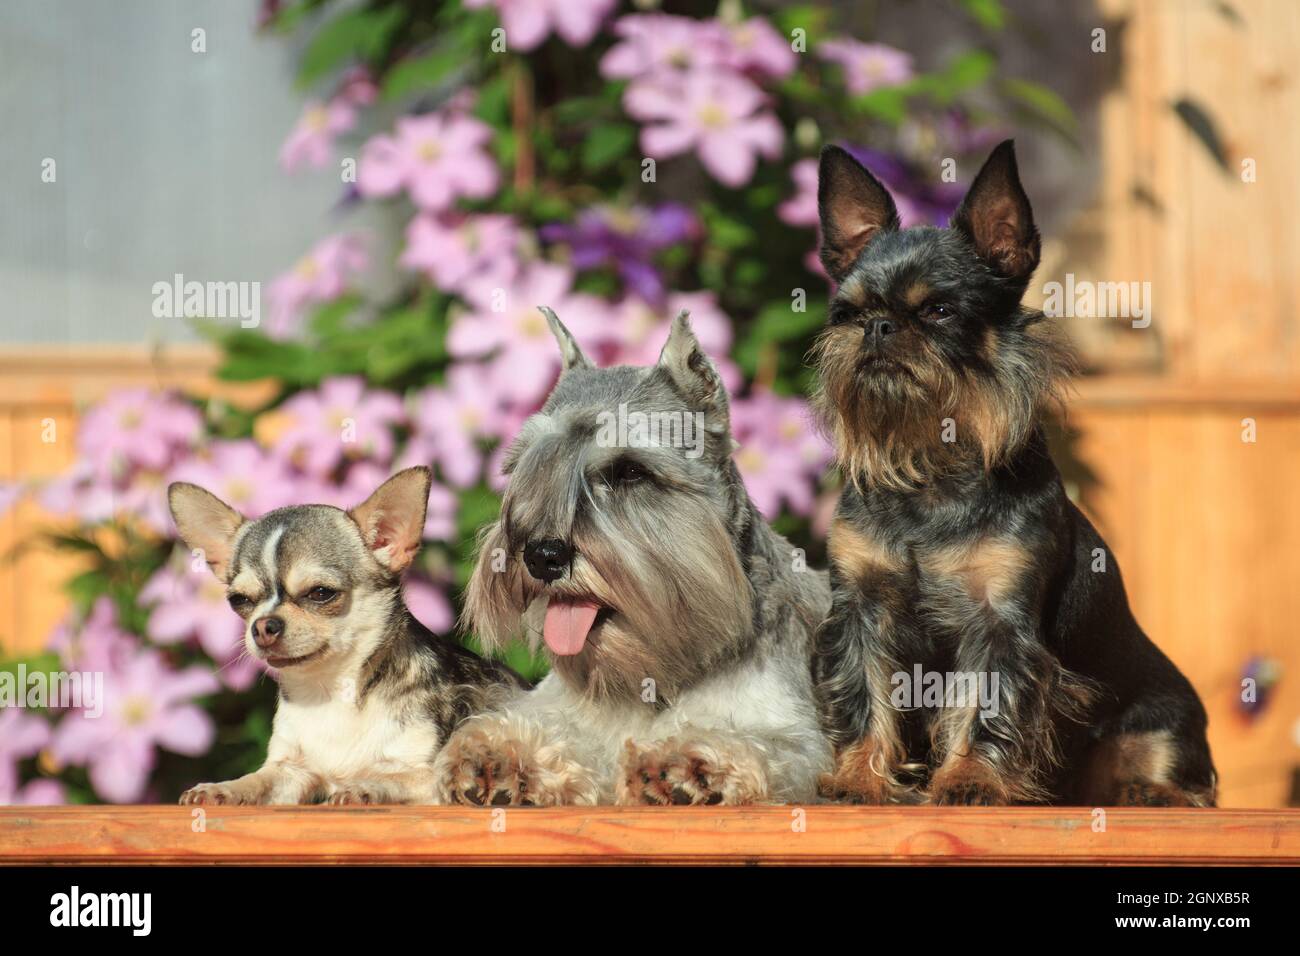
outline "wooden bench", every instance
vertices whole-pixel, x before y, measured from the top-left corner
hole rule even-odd
[[[370,807],[198,808],[167,806],[33,808],[0,806],[0,864],[221,864],[298,863],[320,864],[677,863],[1103,865],[1300,865],[1300,811],[1108,809],[1073,808],[863,808],[843,806],[716,808],[471,809],[428,807]]]

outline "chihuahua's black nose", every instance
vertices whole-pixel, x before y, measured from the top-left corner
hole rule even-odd
[[[268,616],[257,619],[254,624],[254,640],[257,646],[264,649],[274,645],[283,631],[284,623],[282,619],[272,616]]]
[[[524,550],[524,561],[530,575],[539,580],[551,583],[563,575],[573,556],[573,548],[561,539],[545,539],[538,541],[529,541]]]
[[[898,326],[893,320],[880,318],[870,320],[866,323],[865,330],[865,337],[869,339],[878,340],[893,334],[898,331]]]

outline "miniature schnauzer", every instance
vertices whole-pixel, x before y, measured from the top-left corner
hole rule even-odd
[[[825,574],[804,569],[801,554],[767,525],[750,499],[734,463],[727,397],[717,370],[701,349],[684,313],[676,318],[656,366],[594,369],[555,314],[543,308],[564,357],[561,378],[541,410],[526,422],[503,463],[509,479],[499,519],[482,533],[479,558],[467,590],[466,619],[487,647],[496,648],[522,633],[545,647],[553,668],[537,688],[495,712],[471,718],[454,733],[436,762],[437,799],[477,805],[634,804],[733,804],[805,801],[815,798],[818,778],[832,768],[832,751],[820,728],[810,674],[811,635],[830,607]]]

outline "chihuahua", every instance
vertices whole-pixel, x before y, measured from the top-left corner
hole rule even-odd
[[[431,481],[428,469],[417,466],[396,474],[351,512],[324,505],[285,506],[251,522],[202,487],[176,482],[168,490],[170,509],[181,537],[227,587],[230,606],[246,621],[245,648],[279,673],[279,700],[266,762],[261,769],[229,782],[200,784],[182,794],[181,804],[294,804],[321,801],[334,804],[427,803],[433,800],[432,761],[451,731],[465,718],[507,699],[528,685],[510,669],[432,634],[412,617],[401,597],[400,576],[419,550]]]
[[[1087,518],[1069,501],[1048,451],[1041,417],[1058,399],[1076,360],[1055,325],[1020,303],[1041,251],[1039,238],[1009,140],[995,148],[947,228],[901,228],[893,199],[879,181],[842,148],[826,147],[820,161],[821,261],[838,285],[814,353],[820,383],[816,402],[847,480],[829,535],[833,608],[818,634],[814,668],[825,719],[837,745],[837,770],[824,787],[834,798],[873,803],[921,800],[942,804],[1052,803],[1209,806],[1216,791],[1203,706],[1189,682],[1134,621],[1115,559]],[[925,682],[938,689],[931,696],[908,684]]]

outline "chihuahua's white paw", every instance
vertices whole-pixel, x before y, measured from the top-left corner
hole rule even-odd
[[[628,739],[620,764],[617,803],[635,805],[740,805],[761,802],[768,798],[767,774],[760,753],[744,742],[713,733],[683,738],[671,738],[647,744],[637,744]]]
[[[337,788],[326,797],[324,803],[331,805],[368,805],[388,803],[386,788],[376,785],[360,783]]]
[[[501,719],[479,719],[464,726],[449,739],[435,763],[435,802],[478,806],[524,806],[595,805],[598,799],[598,788],[592,771],[566,757],[559,746],[544,744],[537,726]]]
[[[261,789],[242,785],[237,781],[220,783],[206,783],[197,785],[184,792],[178,801],[182,805],[249,805],[263,803]]]

